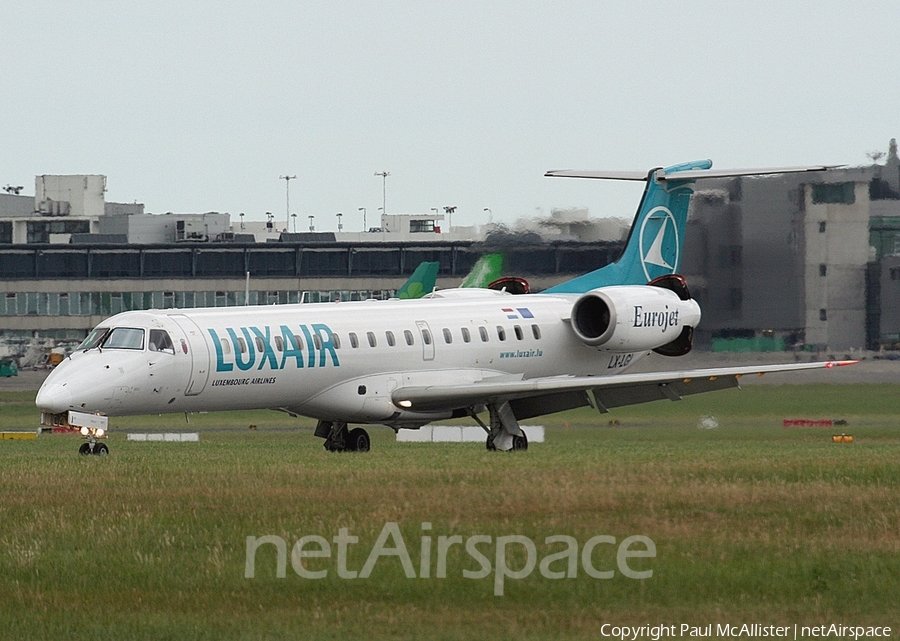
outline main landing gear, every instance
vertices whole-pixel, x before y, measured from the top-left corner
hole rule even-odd
[[[526,435],[521,429],[507,401],[499,405],[493,404],[488,405],[490,420],[490,426],[485,425],[472,409],[469,415],[487,432],[486,447],[489,451],[499,450],[508,451],[524,451],[528,449],[528,441]]]
[[[315,433],[319,437],[325,439],[324,447],[327,451],[340,452],[346,451],[351,452],[369,452],[371,445],[367,431],[361,428],[348,429],[347,423],[338,421],[319,421]]]
[[[510,451],[524,451],[528,449],[528,444],[527,437],[523,432],[521,436],[513,436],[512,446]],[[489,451],[494,451],[497,449],[493,441],[493,438],[489,435],[486,441],[486,449]]]
[[[487,426],[477,415],[474,408],[469,408],[469,414],[486,432],[486,448],[490,451],[524,451],[528,449],[528,439],[520,427],[508,402],[487,404],[491,422]],[[324,449],[333,452],[369,452],[371,445],[369,435],[363,428],[349,429],[347,423],[342,421],[329,421],[319,420],[314,435],[324,439]]]

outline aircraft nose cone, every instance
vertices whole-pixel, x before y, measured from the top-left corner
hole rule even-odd
[[[39,390],[35,401],[38,408],[44,411],[52,413],[60,413],[66,411],[70,408],[72,401],[72,394],[66,387],[58,383],[44,383]]]

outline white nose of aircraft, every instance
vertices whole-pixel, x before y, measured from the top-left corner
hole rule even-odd
[[[45,382],[39,389],[35,402],[38,408],[46,412],[53,413],[61,413],[70,409],[73,398],[71,393],[67,387],[61,384],[53,382]]]

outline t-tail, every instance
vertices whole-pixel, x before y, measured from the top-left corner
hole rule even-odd
[[[646,186],[623,251],[616,261],[596,270],[547,289],[544,293],[582,293],[601,287],[617,285],[644,285],[659,277],[679,273],[682,257],[689,205],[696,181],[701,178],[715,178],[820,171],[835,167],[827,165],[736,170],[712,170],[711,160],[700,160],[652,170],[647,173],[633,172],[560,170],[547,172],[545,176],[640,181],[646,181]]]

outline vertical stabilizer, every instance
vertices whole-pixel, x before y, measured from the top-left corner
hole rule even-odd
[[[712,161],[704,160],[677,165],[664,169],[653,169],[643,179],[647,184],[622,254],[615,262],[571,280],[545,290],[546,293],[581,293],[600,287],[616,285],[643,285],[658,277],[679,272],[689,205],[696,177],[690,176],[675,180],[662,178],[668,173],[710,169]],[[617,174],[562,172],[548,172],[549,175],[637,180],[634,174]]]
[[[498,279],[502,276],[504,259],[503,253],[489,253],[481,256],[465,278],[460,286],[463,288],[487,288],[489,284]]]
[[[434,290],[440,266],[440,262],[421,262],[407,281],[397,290],[396,297],[400,299],[417,299],[429,294]]]

